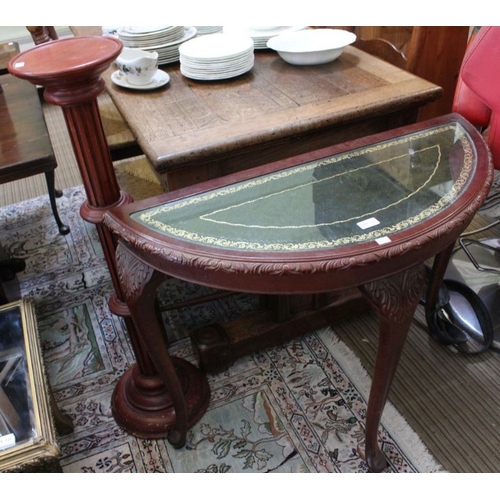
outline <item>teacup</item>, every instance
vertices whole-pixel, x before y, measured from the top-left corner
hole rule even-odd
[[[119,69],[125,76],[128,82],[132,85],[143,86],[152,82],[158,69],[158,52],[150,52],[132,48],[124,48],[116,60],[116,63]]]

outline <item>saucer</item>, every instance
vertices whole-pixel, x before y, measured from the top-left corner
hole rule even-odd
[[[111,78],[112,82],[121,87],[130,89],[139,90],[148,90],[155,89],[161,87],[165,85],[170,81],[170,77],[167,73],[163,71],[158,69],[154,77],[153,81],[148,84],[144,85],[137,85],[129,83],[126,78],[124,74],[119,70],[112,73]]]

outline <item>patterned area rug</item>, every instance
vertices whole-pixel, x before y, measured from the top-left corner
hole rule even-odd
[[[107,302],[113,290],[95,228],[80,218],[79,209],[85,197],[82,187],[66,190],[64,197],[58,200],[61,217],[72,229],[68,236],[59,236],[46,196],[0,209],[2,244],[12,254],[26,259],[26,270],[19,275],[22,297],[34,301],[47,372],[59,407],[70,416],[75,426],[75,432],[60,439],[62,453],[60,459],[64,472],[116,473],[127,472],[367,472],[363,458],[365,414],[370,380],[360,363],[336,335],[333,327],[241,359],[223,373],[209,377],[212,399],[207,413],[189,432],[187,446],[180,450],[173,449],[166,440],[144,440],[125,434],[114,422],[110,408],[111,393],[118,379],[135,360],[121,320],[109,312]],[[190,309],[167,311],[169,305],[184,298],[209,293],[207,289],[171,279],[159,292],[159,300],[172,353],[195,363],[186,333],[200,325],[224,320],[255,307],[256,297],[237,295]],[[388,462],[387,472],[437,472],[441,469],[412,430],[391,404],[385,408],[379,439]]]

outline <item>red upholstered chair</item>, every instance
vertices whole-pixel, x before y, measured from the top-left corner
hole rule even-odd
[[[499,85],[500,77],[500,27],[494,26],[480,27],[476,34],[472,36],[462,63],[455,93],[453,105],[453,111],[459,113],[482,131],[491,151],[493,164],[496,170],[500,170],[500,89]],[[494,246],[500,247],[500,242]]]
[[[493,162],[496,169],[500,169],[500,27],[493,26],[489,27],[482,27],[474,37],[468,47],[461,68],[453,105],[453,110],[461,114],[475,125],[488,131],[485,135],[492,154]]]

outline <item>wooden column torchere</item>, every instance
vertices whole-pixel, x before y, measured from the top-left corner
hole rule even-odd
[[[137,362],[118,381],[112,397],[112,412],[117,423],[128,433],[145,438],[168,438],[176,447],[185,444],[177,439],[179,427],[184,429],[196,423],[206,410],[210,394],[204,374],[195,367],[177,358],[172,358],[173,368],[178,376],[169,380],[157,374],[164,373],[164,366],[154,365],[142,339],[130,316],[121,288],[115,260],[116,238],[102,222],[105,212],[110,208],[121,206],[133,201],[130,195],[120,191],[98,108],[97,97],[104,89],[105,84],[101,75],[119,55],[124,44],[116,38],[95,36],[61,39],[37,46],[20,54],[11,60],[8,67],[9,72],[36,85],[44,87],[44,98],[48,102],[62,107],[86,193],[87,198],[80,210],[82,218],[96,226],[116,294],[109,301],[110,311],[124,319]]]

